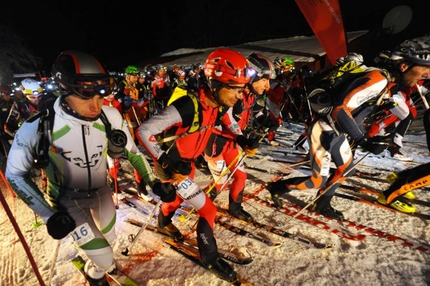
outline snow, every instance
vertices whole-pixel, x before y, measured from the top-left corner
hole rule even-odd
[[[236,226],[252,231],[256,235],[282,243],[280,247],[272,248],[253,239],[237,235],[216,224],[215,235],[220,249],[246,256],[250,253],[255,260],[249,265],[232,265],[239,275],[253,285],[430,285],[429,252],[423,252],[405,244],[399,238],[416,245],[430,246],[430,229],[427,221],[414,217],[341,198],[335,197],[332,203],[335,208],[342,211],[348,220],[379,231],[390,239],[371,234],[363,229],[354,229],[321,217],[316,217],[330,227],[347,229],[353,234],[365,235],[364,241],[355,241],[342,238],[324,229],[299,220],[250,200],[244,201],[244,208],[253,215],[258,222],[269,224],[281,230],[298,235],[316,243],[324,243],[331,246],[324,249],[318,249],[304,246],[296,241],[259,229],[235,220],[227,220]],[[138,232],[138,228],[125,222],[128,217],[145,222],[154,205],[141,201],[133,200],[140,207],[136,209],[120,203],[117,214],[117,238],[113,245],[117,266],[141,285],[171,286],[175,285],[200,286],[231,285],[206,270],[189,261],[168,247],[163,241],[163,236],[145,230],[127,258],[120,252],[130,245],[128,236]],[[49,236],[44,225],[35,228],[34,223],[41,221],[22,201],[13,197],[2,180],[1,192],[31,251],[45,285],[66,286],[85,285],[85,280],[69,261],[78,254],[70,236],[58,242]],[[0,285],[39,285],[38,280],[22,244],[3,206],[0,210]],[[417,117],[405,137],[403,152],[414,159],[414,163],[410,164],[378,156],[368,155],[358,166],[359,171],[380,172],[380,178],[384,178],[393,171],[398,171],[430,161],[421,118]],[[265,172],[249,169],[245,193],[250,195],[264,183],[273,179],[275,171],[288,169],[289,164],[273,162],[269,158],[283,155],[263,155],[261,152],[275,149],[261,144],[259,155],[254,158],[246,158],[246,164],[269,171]],[[278,129],[276,139],[287,145],[293,143],[304,129],[300,123]],[[317,190],[312,189],[307,191],[291,191],[289,197],[292,202],[305,206],[315,197]],[[374,180],[368,180],[351,177],[346,183],[353,185],[364,184],[376,190],[384,190],[389,184]],[[182,222],[178,215],[174,217],[175,225],[186,235],[197,218],[191,214],[189,222]],[[132,173],[129,163],[123,162],[123,170],[128,171],[119,185],[123,188],[134,189],[130,184]],[[195,181],[205,187],[212,179],[208,172],[197,171]],[[217,206],[228,207],[228,191],[222,191],[215,201]],[[430,201],[430,193],[426,187],[415,191],[416,196],[421,200]],[[304,176],[309,174],[309,170],[296,168],[289,176]],[[258,196],[270,200],[268,191],[263,189]],[[264,42],[275,50],[278,40]],[[424,213],[430,213],[428,207],[416,205]],[[192,57],[191,63],[205,62]],[[35,180],[40,179],[40,174],[35,174]],[[305,51],[319,55],[318,51]],[[249,45],[248,52],[256,46]],[[360,152],[357,159],[364,155]],[[156,224],[153,218],[150,224]]]
[[[312,242],[324,243],[332,247],[321,249],[307,247],[294,241],[231,219],[227,220],[238,227],[253,231],[257,235],[283,244],[275,249],[253,239],[237,235],[216,224],[215,233],[219,248],[244,256],[249,252],[255,260],[249,265],[232,264],[238,274],[253,285],[430,285],[429,254],[405,245],[400,241],[394,242],[367,232],[347,227],[321,217],[316,217],[333,228],[349,229],[350,233],[366,235],[362,242],[345,239],[328,231],[276,211],[248,199],[243,206],[260,222],[270,224],[277,228],[306,238]],[[138,228],[125,222],[128,217],[145,222],[154,205],[133,199],[140,209],[134,209],[120,202],[116,226],[117,238],[113,245],[117,266],[141,285],[194,285],[231,285],[206,270],[189,261],[163,243],[163,236],[145,230],[127,257],[120,253],[129,246],[128,235],[138,233]],[[19,199],[13,198],[9,190],[2,183],[2,193],[22,233],[46,285],[85,285],[84,277],[69,262],[78,252],[74,247],[70,236],[58,242],[47,234],[45,226],[33,227],[36,217]],[[430,236],[428,222],[415,217],[336,197],[332,204],[343,213],[348,220],[413,243],[427,246]],[[0,224],[1,252],[1,285],[39,285],[38,280],[21,243],[5,211],[1,208]],[[397,171],[429,161],[421,119],[417,117],[404,140],[404,153],[414,158],[414,163],[410,164],[376,156],[368,156],[358,166],[359,171],[380,172],[383,179],[391,171]],[[272,162],[269,156],[260,152],[274,149],[262,143],[257,159],[246,158],[246,164],[271,171],[286,169],[289,164]],[[249,169],[245,192],[250,194],[263,183],[268,181],[275,175]],[[291,124],[289,128],[281,127],[277,133],[277,139],[285,144],[292,144],[304,128],[301,124]],[[290,200],[304,206],[316,196],[316,190],[290,192]],[[373,180],[367,180],[353,177],[346,181],[351,185],[364,184],[378,190],[384,190],[389,184]],[[186,235],[190,228],[197,218],[193,214],[187,222],[180,221],[179,216],[174,217],[175,224]],[[197,171],[196,181],[203,187],[211,181],[211,177],[207,172]],[[228,207],[228,191],[222,191],[215,201],[217,206]],[[427,188],[414,191],[419,200],[429,201],[430,195]],[[309,174],[309,169],[297,169],[288,176],[301,176]],[[258,197],[269,199],[268,190],[263,190]],[[124,188],[130,187],[128,179],[123,179],[120,186]],[[132,173],[129,163],[123,161],[123,169]],[[424,213],[429,213],[425,206],[416,205]],[[156,224],[153,218],[150,224]]]

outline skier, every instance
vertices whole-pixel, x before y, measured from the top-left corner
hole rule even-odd
[[[246,155],[251,156],[255,155],[261,138],[254,138],[250,137],[246,128],[251,119],[254,104],[257,96],[261,98],[264,93],[270,88],[270,79],[274,79],[275,75],[274,66],[269,59],[261,55],[253,53],[247,59],[251,68],[255,70],[250,82],[245,89],[243,93],[243,99],[236,102],[236,104],[226,112],[221,121],[221,125],[222,129],[216,129],[211,136],[205,149],[205,159],[207,160],[209,169],[213,176],[214,180],[217,184],[214,190],[216,194],[223,185],[227,184],[228,173],[221,178],[219,177],[226,170],[227,166],[231,166],[230,171],[235,170],[230,188],[229,203],[229,208],[228,212],[232,215],[242,220],[250,222],[254,220],[252,216],[242,208],[242,204],[243,194],[247,177],[243,161],[239,161],[238,157],[240,153],[245,146],[251,147],[246,150]]]
[[[227,48],[218,48],[209,55],[204,66],[204,71],[207,78],[207,84],[200,86],[196,93],[177,87],[171,98],[177,98],[157,115],[142,123],[138,130],[138,139],[156,161],[155,168],[157,175],[164,181],[173,182],[178,187],[176,199],[169,203],[163,203],[159,213],[157,227],[166,231],[176,240],[184,239],[179,230],[172,223],[172,218],[181,203],[186,200],[196,209],[199,215],[197,226],[197,241],[202,262],[214,273],[225,280],[236,281],[236,274],[232,267],[220,257],[214,235],[214,226],[217,209],[215,205],[193,180],[195,169],[195,159],[202,154],[216,123],[228,107],[232,107],[242,97],[243,91],[250,78],[248,74],[248,64],[245,58],[238,52]],[[163,134],[162,138],[156,139],[157,134]]]
[[[368,140],[354,120],[352,113],[367,101],[376,98],[385,92],[389,82],[387,75],[383,71],[375,69],[354,80],[347,88],[336,95],[336,101],[332,102],[331,95],[323,89],[316,88],[309,95],[309,100],[316,118],[310,123],[307,132],[309,148],[310,164],[312,171],[312,175],[305,177],[296,177],[269,183],[267,187],[271,194],[273,201],[277,207],[282,207],[282,195],[293,189],[303,190],[320,188],[319,194],[323,193],[312,205],[312,210],[338,220],[343,220],[343,214],[332,207],[330,203],[336,189],[345,179],[343,174],[353,168],[353,158],[347,135],[365,149],[373,153],[379,153],[388,147],[386,143],[382,149],[375,137]],[[332,159],[337,168],[335,172],[330,175],[330,166]]]
[[[62,239],[69,234],[73,237],[75,245],[89,257],[85,266],[85,272],[90,285],[108,285],[105,273],[115,268],[111,243],[115,237],[116,210],[106,178],[107,166],[107,154],[113,158],[126,156],[157,195],[167,198],[169,193],[175,195],[174,188],[169,184],[161,183],[152,171],[143,154],[139,152],[118,110],[103,105],[103,96],[110,93],[114,86],[113,78],[108,74],[99,61],[90,55],[79,51],[64,51],[56,59],[52,67],[52,75],[61,88],[62,95],[57,98],[53,104],[54,117],[53,122],[41,121],[45,116],[35,116],[24,123],[17,132],[7,161],[6,177],[13,190],[46,224],[48,233],[55,239]],[[48,179],[47,197],[42,193],[34,182],[28,179],[28,173],[34,163],[45,169]],[[42,131],[44,140],[40,139],[40,127],[48,125],[53,126]],[[47,150],[47,152],[36,152],[39,150]]]

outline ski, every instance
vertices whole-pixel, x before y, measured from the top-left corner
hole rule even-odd
[[[295,170],[293,168],[278,170],[266,169],[260,168],[256,166],[245,163],[245,168],[248,169],[253,170],[264,173],[280,175],[287,175],[291,173],[291,172]]]
[[[206,269],[210,271],[210,270],[202,261],[199,254],[198,248],[174,240],[170,238],[168,238],[163,241],[171,248],[171,249],[182,255],[189,260]],[[237,275],[236,280],[234,281],[228,281],[233,285],[237,285],[250,286],[252,285],[245,280]]]
[[[362,203],[380,208],[386,210],[410,216],[419,218],[425,220],[430,220],[430,214],[428,214],[420,212],[412,213],[408,213],[402,212],[388,205],[385,205],[378,202],[377,198],[363,195],[360,196],[356,194],[352,195],[353,194],[338,193],[338,191],[335,195],[335,196],[346,199]]]
[[[309,160],[301,158],[294,158],[276,157],[268,157],[267,160],[275,162],[290,163],[288,164],[299,165],[304,165],[310,162],[309,161]]]
[[[311,241],[304,237],[287,232],[274,227],[274,226],[262,223],[255,221],[251,222],[247,222],[240,220],[238,221],[249,224],[258,229],[261,229],[280,236],[286,238],[290,239],[303,245],[307,247],[311,247],[319,249],[326,249],[332,246],[322,243],[316,243]],[[224,216],[228,216],[229,218],[238,219],[228,214],[226,210],[218,208],[218,213]],[[269,246],[280,246],[281,244],[273,245],[273,241]],[[230,228],[236,229],[236,227],[229,225]],[[244,235],[248,237],[248,234]],[[247,233],[251,234],[250,232]],[[261,239],[263,238],[258,237]]]
[[[229,252],[225,251],[219,249],[219,252],[222,258],[237,264],[244,265],[252,263],[253,259],[251,256],[247,257],[239,257]],[[157,229],[157,228],[151,225],[147,225],[146,229],[165,236],[170,237],[168,233],[161,229]],[[193,239],[185,238],[183,243],[194,247],[197,247],[197,241]],[[136,220],[129,218],[125,221],[133,225],[140,227],[142,226],[142,222],[140,222]]]
[[[382,192],[370,188],[370,187],[358,184],[360,186],[355,186],[343,185],[339,186],[343,189],[352,191],[355,193],[359,192],[360,193],[364,193],[376,196],[380,196],[378,195]],[[422,205],[428,207],[430,207],[430,202],[428,201],[417,199],[418,198],[413,199],[409,199],[405,198],[406,199],[410,202],[416,204]]]
[[[285,156],[289,155],[293,156],[296,155],[300,157],[305,157],[309,154],[301,152],[297,150],[295,150],[291,148],[272,147],[271,147],[267,148],[266,147],[264,151],[279,153],[281,153],[285,155]]]
[[[299,214],[296,218],[297,219],[337,235],[342,238],[349,240],[358,241],[363,241],[367,236],[360,234],[355,234],[343,228],[333,226],[328,223],[307,215],[303,214]],[[280,209],[271,203],[265,200],[260,198],[257,196],[245,194],[244,196],[248,200],[250,200],[273,209],[274,210],[279,212],[293,217],[296,216],[301,209],[301,207],[294,205],[288,207],[294,207],[298,209],[297,211],[290,209],[284,208]],[[331,217],[327,219],[333,220]],[[321,216],[320,213],[316,215]]]
[[[108,277],[108,281],[110,285],[131,286],[139,286],[139,284],[134,281],[125,274],[116,268],[112,273],[106,273]],[[84,258],[80,255],[78,255],[71,260],[72,264],[84,275],[85,279],[86,277],[84,270],[84,267],[86,262]]]
[[[273,247],[278,247],[282,245],[282,242],[275,242],[273,241],[256,235],[251,232],[241,228],[235,226],[225,221],[221,220],[221,217],[218,216],[216,219],[216,224],[221,226],[230,231],[231,231],[236,234],[256,240],[263,243],[268,246]]]

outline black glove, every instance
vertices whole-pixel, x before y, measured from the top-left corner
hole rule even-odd
[[[269,128],[269,131],[276,131],[279,126],[279,124],[277,120],[272,119],[268,119],[267,122],[265,122],[264,126],[267,128]]]
[[[381,153],[389,147],[389,140],[391,140],[387,137],[377,136],[375,136],[371,138],[364,137],[361,139],[357,141],[358,145],[359,145],[364,149],[374,154],[379,154]]]
[[[247,156],[254,156],[256,153],[259,146],[259,142],[255,139],[249,138],[244,137],[246,136],[241,135],[237,137],[236,141],[239,146],[244,150]]]
[[[152,187],[154,194],[158,195],[163,202],[172,202],[175,200],[176,196],[176,190],[174,186],[172,184],[168,183],[156,182]]]
[[[191,162],[187,161],[174,161],[165,153],[163,153],[158,160],[159,163],[164,170],[165,170],[166,174],[170,175],[173,179],[179,182],[186,178],[191,172],[192,171]]]
[[[168,155],[169,154],[164,153],[159,157],[158,162],[163,170],[164,170],[167,175],[171,176],[171,175],[173,171],[173,162]]]
[[[258,117],[257,116],[256,120],[260,125],[266,128],[269,128],[269,131],[275,131],[279,126],[278,120],[272,119],[271,120],[270,116],[262,115]]]
[[[60,211],[53,214],[48,220],[46,226],[47,224],[47,230],[50,236],[54,238],[59,240],[65,237],[72,231],[76,228],[76,224],[74,220],[70,215],[69,213]]]

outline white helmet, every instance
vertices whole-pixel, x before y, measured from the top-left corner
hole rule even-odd
[[[34,96],[39,96],[42,94],[43,90],[43,89],[39,83],[35,80],[30,78],[25,78],[25,79],[21,81],[20,89],[22,90],[25,96],[31,95]]]

